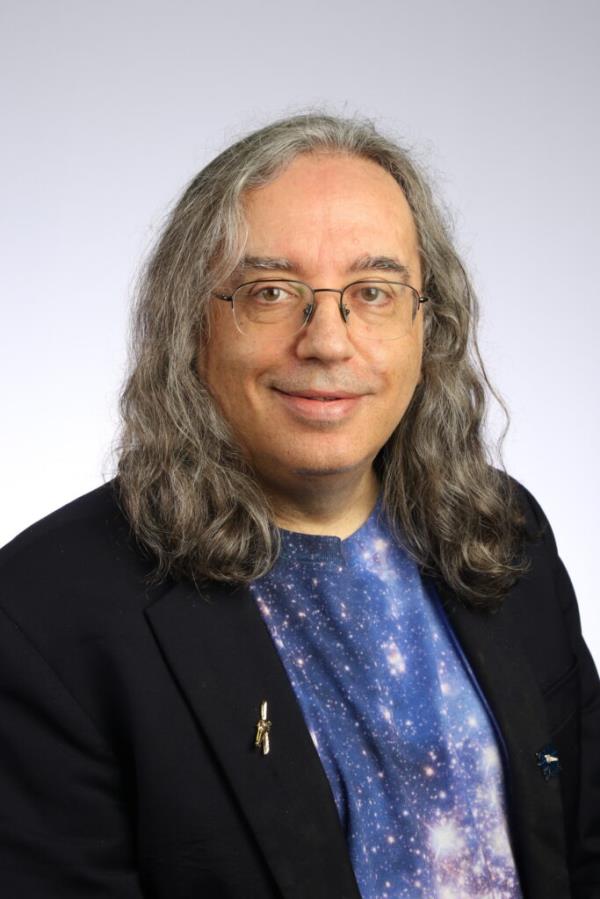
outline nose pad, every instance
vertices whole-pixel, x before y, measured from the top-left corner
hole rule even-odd
[[[313,303],[310,303],[305,306],[303,311],[304,319],[302,327],[306,327],[310,323],[314,316],[317,304],[316,301],[316,293],[321,292],[331,292],[339,294],[339,299],[337,304],[342,320],[346,323],[348,322],[351,310],[342,301],[342,292],[336,289],[320,288],[314,291],[314,298]]]
[[[312,358],[327,363],[338,362],[350,358],[355,352],[354,343],[347,324],[349,310],[340,303],[340,291],[335,291],[337,294],[335,306],[328,297],[328,302],[321,301],[322,308],[316,309],[317,305],[315,301],[304,306],[304,323],[301,329],[296,347],[296,352],[300,358],[307,359]]]

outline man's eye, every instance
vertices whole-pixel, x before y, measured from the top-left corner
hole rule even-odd
[[[373,286],[363,286],[358,293],[358,299],[371,304],[383,303],[389,298],[385,290],[379,287]]]
[[[371,287],[363,288],[362,295],[365,300],[372,301],[378,299],[381,293],[379,289]]]
[[[291,292],[279,285],[256,285],[249,294],[250,298],[259,302],[271,304],[280,303],[291,298]]]
[[[266,301],[275,301],[280,300],[284,297],[286,292],[282,288],[276,287],[263,287],[259,292],[258,296],[262,299]]]

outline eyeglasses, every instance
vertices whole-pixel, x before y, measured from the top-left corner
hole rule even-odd
[[[339,294],[339,310],[343,320],[357,336],[381,340],[399,339],[410,334],[419,306],[429,300],[408,284],[380,280],[363,280],[354,282],[341,289],[319,288],[315,289],[304,283],[292,280],[263,280],[243,283],[230,294],[214,293],[217,298],[231,303],[235,324],[243,335],[259,334],[277,339],[287,339],[309,324],[315,313],[317,293],[328,292]]]

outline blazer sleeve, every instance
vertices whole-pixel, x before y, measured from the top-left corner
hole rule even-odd
[[[134,863],[132,827],[118,764],[91,720],[15,622],[0,609],[0,879],[2,895],[16,899],[82,899],[105,896],[115,899],[143,899],[144,895]]]
[[[567,841],[570,848],[569,864],[573,899],[600,899],[600,684],[595,664],[583,638],[578,606],[571,581],[564,565],[558,554],[555,540],[550,524],[534,497],[526,491],[549,552],[554,569],[554,582],[579,673],[580,718],[579,727],[579,743],[580,749],[578,794],[574,800],[575,820],[567,823]]]

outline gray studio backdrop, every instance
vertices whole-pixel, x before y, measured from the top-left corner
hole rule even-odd
[[[117,422],[116,401],[125,365],[127,308],[136,271],[174,198],[186,181],[230,140],[276,116],[322,105],[333,112],[366,114],[411,146],[434,176],[444,202],[453,210],[457,237],[482,299],[481,345],[490,376],[511,408],[512,424],[505,445],[506,467],[536,495],[549,517],[578,594],[589,644],[600,659],[600,628],[595,571],[599,535],[598,412],[600,295],[598,210],[600,206],[598,97],[600,68],[598,48],[600,14],[597,2],[535,2],[344,0],[189,2],[182,0],[3,0],[0,9],[0,72],[2,120],[2,410],[0,540],[2,544],[34,520],[100,483],[112,470],[110,450]],[[489,431],[496,434],[502,420],[493,412]]]

